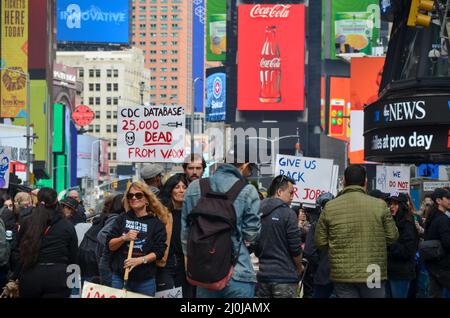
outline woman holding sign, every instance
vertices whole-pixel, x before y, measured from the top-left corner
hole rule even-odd
[[[165,225],[168,221],[168,211],[143,182],[134,182],[129,186],[124,195],[123,206],[127,212],[122,214],[117,217],[110,233],[107,238],[107,243],[111,253],[112,287],[122,289],[124,285],[124,278],[125,269],[129,268],[129,275],[127,287],[131,291],[151,296],[155,296],[156,286],[155,281],[156,269],[156,265],[155,261],[161,259],[164,255],[166,247],[166,232]],[[129,259],[128,254],[131,241],[135,241]]]

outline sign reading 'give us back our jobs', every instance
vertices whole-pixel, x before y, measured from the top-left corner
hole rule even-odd
[[[118,112],[117,161],[134,162],[172,162],[176,163],[183,162],[185,154],[185,116],[184,107],[171,105],[169,106],[145,106],[119,107]]]
[[[295,180],[294,193],[293,202],[300,203],[298,202],[305,203],[315,204],[317,197],[324,192],[331,192],[333,172],[333,160],[316,158],[300,157],[278,154],[276,160],[276,175],[285,175]]]

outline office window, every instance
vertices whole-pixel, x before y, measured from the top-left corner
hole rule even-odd
[[[146,24],[140,24],[139,27],[140,30],[146,30]]]
[[[100,91],[100,83],[96,83],[95,85],[95,89],[96,91]]]
[[[157,68],[155,67],[151,67],[150,70],[152,72],[156,72],[157,70]]]
[[[95,119],[100,119],[100,111],[95,111]]]
[[[89,105],[92,105],[90,106],[94,105],[94,98],[93,97],[89,97]]]
[[[113,118],[116,119],[117,119],[117,114],[118,112],[117,111],[113,111]]]
[[[118,99],[119,98],[115,97],[113,99],[113,105],[118,105]]]
[[[113,132],[117,132],[117,125],[113,125]]]
[[[172,67],[171,70],[171,72],[177,72],[178,70],[178,68],[174,67]]]
[[[168,33],[166,32],[161,32],[160,35],[160,37],[167,37],[168,35]]]
[[[150,90],[156,90],[156,85],[151,85],[150,88]]]
[[[157,54],[157,51],[155,50],[150,50],[150,54]]]
[[[178,54],[178,50],[171,50],[171,54]]]
[[[160,81],[164,81],[168,78],[165,76],[161,76],[160,79]]]
[[[140,32],[139,35],[141,37],[145,37],[146,35],[146,33],[144,32]]]
[[[117,156],[115,151],[113,154],[113,160],[116,160]]]
[[[156,94],[150,94],[150,98],[152,99],[156,98]],[[153,102],[152,104],[154,105]]]
[[[175,46],[178,45],[178,41],[171,41],[171,45]]]
[[[155,63],[158,61],[155,59],[150,59],[150,61],[149,59],[150,63]]]
[[[113,91],[118,91],[118,83],[114,83],[113,86]]]
[[[167,98],[167,95],[165,94],[160,94],[160,98]]]
[[[144,46],[146,45],[146,42],[145,41],[141,41],[140,40],[139,45]]]
[[[106,131],[107,133],[111,133],[112,125],[106,125]]]
[[[172,32],[171,35],[173,37],[178,37],[178,32]]]
[[[107,77],[112,77],[112,70],[111,69],[107,69]]]
[[[95,131],[96,133],[100,133],[100,125],[95,125]]]
[[[107,91],[111,91],[112,89],[112,84],[111,83],[107,83]]]
[[[166,50],[161,50],[161,54],[166,55],[168,51]]]
[[[176,81],[179,79],[175,76],[174,76],[170,78],[172,79],[170,80]]]
[[[111,160],[111,153],[108,153],[108,160]]]
[[[155,46],[157,45],[157,42],[156,41],[152,41],[151,40],[150,45]]]
[[[167,72],[167,68],[163,67],[165,68],[161,68],[160,71],[161,72]]]
[[[94,126],[95,125],[89,125],[88,132],[93,132]]]
[[[80,78],[84,77],[84,69],[82,68],[80,68],[78,74],[79,72],[79,76]]]
[[[171,62],[174,63],[178,63],[178,59],[171,59]]]
[[[111,97],[107,97],[107,105],[111,105],[112,103],[112,98]]]
[[[95,70],[91,69],[89,71],[89,76],[90,78],[94,77],[94,71]]]
[[[101,76],[101,71],[99,70],[95,70],[96,77],[100,78],[99,77]]]
[[[89,91],[94,91],[94,85],[95,84],[91,83],[89,85]]]
[[[107,111],[106,113],[106,117],[107,119],[111,119],[112,112],[111,111]]]
[[[117,145],[117,139],[113,139],[113,146],[116,147]]]
[[[160,85],[160,89],[163,90],[167,89],[167,85]]]
[[[161,46],[166,46],[168,42],[166,41],[161,41]]]
[[[177,89],[178,88],[177,85],[171,85],[171,89]]]
[[[153,77],[150,77],[151,82],[152,81],[156,81],[156,77],[155,76],[151,76]]]
[[[167,63],[167,59],[163,58],[165,59],[160,59],[160,62],[163,63]]]
[[[100,105],[100,97],[96,97],[95,99],[95,103],[96,105]]]
[[[113,75],[116,79],[119,75],[119,70],[115,69],[113,71]]]

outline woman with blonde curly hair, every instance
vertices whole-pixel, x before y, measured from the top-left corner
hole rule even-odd
[[[112,229],[108,236],[106,241],[110,252],[110,258],[112,273],[112,287],[121,289],[124,283],[123,279],[126,267],[130,270],[128,281],[128,290],[139,293],[154,296],[156,289],[155,279],[156,271],[156,260],[161,259],[164,255],[166,247],[166,233],[165,224],[169,221],[168,211],[151,191],[147,185],[141,182],[132,182],[124,194],[124,198],[123,205],[126,212],[119,215],[114,222]],[[128,253],[131,240],[134,244],[131,258],[128,258]]]

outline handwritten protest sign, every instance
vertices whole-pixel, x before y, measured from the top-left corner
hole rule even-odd
[[[145,295],[131,292],[120,289],[112,288],[107,286],[91,283],[86,281],[83,286],[82,294],[82,298],[152,298],[152,297]]]
[[[133,162],[171,162],[178,163],[183,162],[185,155],[185,113],[183,106],[168,105],[166,106],[144,106],[122,107],[118,108],[117,158],[118,161]]]
[[[401,166],[376,166],[376,189],[386,193],[391,193],[395,192],[402,193],[409,193],[410,189],[410,168]]]
[[[0,146],[0,189],[4,188],[8,188],[9,184],[10,165],[11,159],[11,148],[9,147],[4,147]]]
[[[329,192],[332,184],[333,168],[333,160],[316,158],[300,157],[277,154],[276,163],[276,175],[286,175],[294,179],[296,183],[294,190],[294,195],[293,202],[297,202],[315,204],[316,199],[322,192]]]
[[[179,287],[175,288],[158,292],[156,292],[155,297],[156,298],[182,298],[182,287]]]

